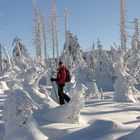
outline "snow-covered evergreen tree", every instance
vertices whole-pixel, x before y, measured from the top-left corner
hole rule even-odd
[[[88,87],[88,89],[86,93],[87,93],[86,96],[87,99],[94,99],[92,98],[97,99],[101,99],[101,94],[98,88],[95,80],[92,81],[94,82],[90,82],[87,87]]]
[[[118,63],[116,64],[115,65],[115,70],[117,77],[117,78],[114,84],[115,93],[114,96],[114,100],[120,102],[132,102],[137,103],[138,101],[137,97],[134,95],[138,93],[139,92],[135,89],[134,84],[135,82],[136,84],[136,81],[131,75],[127,73],[127,69],[122,63]]]
[[[33,108],[37,108],[36,103],[34,103],[34,102],[28,94],[28,93],[22,90],[16,89],[18,90],[11,90],[7,91],[8,97],[5,102],[4,105],[3,114],[3,118],[4,122],[5,130],[4,140],[9,140],[22,139],[26,138],[26,140],[47,140],[47,136],[44,135],[39,129],[36,122],[33,117],[32,114],[32,110]]]
[[[13,63],[17,65],[19,68],[23,69],[27,68],[30,64],[31,63],[31,59],[28,53],[27,54],[27,50],[25,46],[25,44],[24,46],[21,42],[21,38],[20,40],[17,36],[13,41],[12,45],[14,46],[13,52],[13,56],[12,59]]]
[[[40,116],[41,119],[42,117],[42,120],[49,122],[66,123],[80,123],[80,113],[84,106],[84,100],[85,92],[87,89],[88,88],[81,84],[77,85],[73,88],[70,90],[69,94],[71,95],[71,99],[69,103],[64,104],[63,106],[57,106],[59,107],[50,108],[47,112],[47,110],[43,112]],[[56,114],[57,112],[57,116]]]
[[[19,73],[18,74],[16,77],[17,80],[20,81],[22,87],[24,91],[28,92],[30,96],[36,103],[40,105],[45,106],[45,108],[49,108],[52,105],[57,106],[57,103],[56,103],[50,98],[48,93],[47,90],[43,90],[41,86],[39,86],[39,81],[43,75],[44,76],[46,74],[44,69],[44,71],[39,71],[41,70],[33,67],[31,68],[26,70]]]
[[[114,72],[113,74],[112,60],[111,62],[110,59],[108,56],[107,51],[105,52],[103,49],[102,45],[101,45],[99,40],[98,39],[97,46],[97,56],[96,56],[97,58],[95,66],[95,72],[96,78],[95,78],[97,82],[98,87],[103,89],[104,90],[108,89],[109,91],[109,89],[112,90],[113,88],[113,81],[114,83],[113,76]]]
[[[98,87],[103,89],[104,90],[110,90],[108,89],[112,90],[113,88],[113,83],[114,81],[113,76],[114,74],[112,64],[112,60],[109,55],[111,54],[107,54],[111,52],[103,50],[103,46],[101,44],[99,40],[97,41],[97,45],[93,44],[93,48],[91,52],[90,52],[85,55],[86,59],[87,64],[88,62],[88,66],[89,66],[93,69],[94,75],[94,79],[96,80]]]
[[[67,34],[68,40],[69,41],[65,42],[64,47],[64,51],[60,59],[62,59],[66,64],[69,68],[73,68],[75,69],[79,67],[80,66],[86,66],[86,63],[84,59],[83,51],[80,46],[78,42],[78,39],[76,35],[74,35],[68,31]],[[68,46],[69,57],[69,61],[68,65],[67,62],[65,62],[67,59],[67,52],[66,50]]]
[[[96,49],[96,44],[93,42],[92,46],[91,51],[87,52],[84,52],[84,57],[86,58],[86,62],[88,66],[89,67],[90,67],[94,70],[95,69],[96,57],[96,53],[97,47]]]

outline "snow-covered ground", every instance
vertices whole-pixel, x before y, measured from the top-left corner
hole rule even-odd
[[[56,66],[51,63],[51,58],[47,66],[42,63],[40,59],[36,60],[30,59],[26,52],[25,46],[20,41],[17,37],[15,40],[14,58],[10,59],[4,71],[1,71],[0,78],[0,140],[133,140],[140,140],[140,94],[139,90],[140,80],[140,68],[139,70],[140,51],[138,51],[138,46],[134,47],[124,54],[124,52],[117,49],[113,49],[108,53],[102,49],[102,46],[98,40],[97,47],[85,55],[84,54],[79,46],[77,37],[70,34],[69,39],[70,39],[66,44],[69,42],[69,61],[68,65],[72,76],[71,82],[67,83],[65,87],[65,92],[71,98],[70,102],[60,106],[57,100],[57,87],[56,83],[51,83],[50,78],[55,76]],[[66,64],[68,56],[66,51],[64,51],[60,58]],[[134,55],[136,51],[138,55]],[[18,50],[20,46],[22,49]]]
[[[104,93],[104,99],[101,100],[97,99],[90,99],[86,101],[80,115],[80,120],[79,124],[66,123],[58,123],[37,121],[38,123],[38,127],[41,132],[47,136],[46,139],[55,140],[115,140],[122,136],[119,140],[131,140],[132,138],[135,140],[139,140],[140,136],[140,128],[138,128],[140,123],[140,103],[134,104],[136,103],[122,103],[114,102],[112,99],[114,93],[112,92],[108,92]],[[3,102],[5,98],[5,95],[1,94],[0,95],[0,117],[2,112],[3,106]],[[0,139],[3,140],[2,137],[4,133],[2,122],[1,121],[0,130]],[[51,116],[53,121],[53,119],[58,115],[59,117],[59,111],[58,109],[55,113],[56,116]],[[35,127],[32,127],[32,133],[34,133],[38,132],[33,129]],[[61,108],[65,108],[63,107],[68,105],[66,104],[62,106],[59,107]],[[22,140],[26,140],[23,136]],[[35,135],[40,135],[40,133],[39,133]],[[19,135],[17,134],[13,134],[17,136]],[[22,131],[25,130],[26,129],[22,129]]]

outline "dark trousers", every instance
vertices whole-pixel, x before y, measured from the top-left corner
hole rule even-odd
[[[58,93],[60,105],[64,104],[64,100],[66,100],[68,103],[70,100],[70,99],[63,91],[63,89],[65,85],[63,84],[58,84]]]

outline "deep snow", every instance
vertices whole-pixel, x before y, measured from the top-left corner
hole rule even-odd
[[[140,104],[138,102],[137,104],[131,103],[119,103],[115,102],[112,100],[113,92],[107,92],[105,93],[104,94],[104,99],[101,100],[97,99],[90,99],[85,102],[84,107],[81,112],[80,115],[80,120],[79,124],[66,123],[58,123],[54,122],[44,121],[43,122],[38,120],[38,127],[39,131],[32,129],[36,127],[31,127],[32,133],[27,132],[27,126],[24,126],[21,131],[19,130],[18,132],[14,133],[14,136],[18,138],[19,132],[23,131],[22,132],[22,135],[26,135],[33,134],[38,135],[39,138],[41,134],[45,134],[47,139],[56,140],[88,140],[115,140],[119,138],[119,140],[131,140],[131,138],[136,139],[134,140],[139,140],[140,128],[139,130],[140,116],[140,107],[139,109]],[[59,109],[54,112],[51,119],[51,120],[55,120],[60,113]],[[0,139],[3,140],[2,137],[4,134],[4,129],[2,124],[1,122],[0,129]],[[0,94],[0,101],[1,109],[2,111],[3,101],[5,96],[2,94]],[[60,108],[64,108],[69,104],[65,104],[65,105],[58,107]],[[14,127],[9,125],[10,129]],[[47,112],[46,114],[46,120],[47,118]],[[40,130],[42,133],[38,133]],[[31,124],[30,127],[32,126]],[[24,137],[23,140],[25,139]]]

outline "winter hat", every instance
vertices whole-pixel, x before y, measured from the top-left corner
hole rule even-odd
[[[61,62],[60,60],[59,65],[63,64],[62,60]]]

